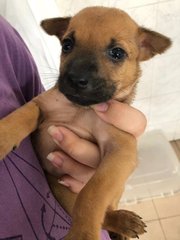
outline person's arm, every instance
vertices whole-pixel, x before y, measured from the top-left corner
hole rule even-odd
[[[56,143],[60,146],[63,151],[59,151],[48,154],[48,158],[52,163],[55,166],[59,169],[60,178],[59,183],[64,185],[70,188],[74,192],[79,192],[89,180],[95,172],[100,160],[99,152],[98,147],[94,144],[90,142],[80,138],[69,130],[63,127],[49,127],[49,133],[53,138]],[[141,135],[144,131],[146,126],[146,119],[143,113],[136,109],[126,104],[120,103],[113,100],[108,103],[99,104],[93,107],[99,117],[105,121],[113,125],[122,130],[132,134],[137,137]]]

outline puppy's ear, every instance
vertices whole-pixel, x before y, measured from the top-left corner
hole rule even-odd
[[[68,27],[71,17],[67,17],[65,18],[56,18],[46,19],[41,22],[41,26],[45,31],[46,33],[50,35],[54,35],[58,37],[61,40]]]
[[[159,33],[149,30],[145,28],[139,28],[139,46],[140,50],[139,59],[140,61],[144,61],[149,59],[156,55],[156,54],[160,54],[167,50],[171,45],[171,40],[167,37]]]

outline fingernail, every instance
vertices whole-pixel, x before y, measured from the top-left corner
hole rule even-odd
[[[108,108],[108,104],[106,103],[99,103],[101,104],[94,105],[93,108],[97,111],[102,112],[106,112]]]
[[[49,153],[47,156],[47,159],[56,167],[61,167],[61,166],[63,162],[63,160],[59,157],[55,156],[53,153]]]
[[[58,141],[62,141],[63,139],[63,135],[58,128],[54,126],[50,126],[48,129],[48,133],[54,138]]]
[[[47,155],[47,159],[50,161],[53,161],[54,157],[54,154],[50,153]]]
[[[70,185],[62,180],[58,180],[58,183],[66,187],[70,187]]]

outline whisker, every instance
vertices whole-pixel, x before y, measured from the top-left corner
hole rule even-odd
[[[47,85],[49,84],[44,84],[45,89],[47,90],[55,86],[53,85],[55,84]]]
[[[54,71],[58,72],[60,71],[56,68],[54,68],[47,66],[40,66],[40,68],[44,68],[52,70],[56,70]]]
[[[56,72],[52,73],[54,72],[40,72],[41,74],[48,75],[52,74],[53,75],[58,75],[60,73],[54,73]]]
[[[53,75],[55,76],[49,75],[41,75],[41,76],[49,78],[58,78],[58,74],[57,76]]]
[[[42,79],[50,81],[57,81],[59,79],[57,78],[53,77],[55,78],[49,77],[42,77]]]
[[[52,81],[48,81],[46,82],[50,84],[57,81],[55,80],[50,80]]]
[[[41,73],[40,75],[44,77],[51,77],[56,78],[54,77],[58,78],[59,75],[57,74],[45,74]]]
[[[121,92],[125,93],[129,92],[125,89],[120,89],[122,88],[117,86],[116,90],[117,88],[117,91],[121,91]]]
[[[44,83],[45,86],[48,87],[54,86],[56,82],[53,82],[49,83]]]
[[[52,87],[50,86],[55,86],[56,82],[48,83],[44,82],[44,85],[48,87],[48,86]]]

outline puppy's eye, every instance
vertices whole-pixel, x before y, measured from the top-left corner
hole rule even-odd
[[[63,53],[70,53],[72,50],[74,46],[74,41],[70,38],[66,38],[68,39],[64,39],[62,43],[62,49]]]
[[[119,47],[114,47],[116,48],[109,49],[108,52],[109,57],[114,61],[118,61],[116,62],[121,61],[127,56],[127,54],[123,49]]]

